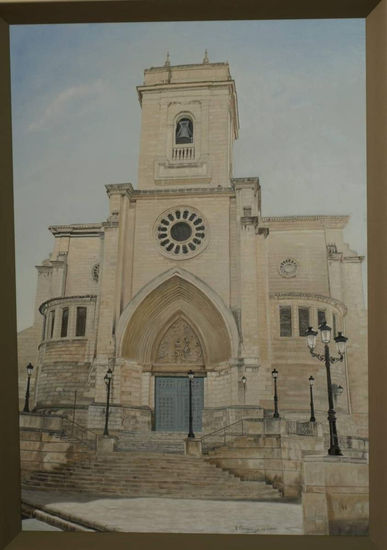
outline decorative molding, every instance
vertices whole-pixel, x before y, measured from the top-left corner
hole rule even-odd
[[[278,230],[303,228],[308,229],[319,228],[342,229],[346,226],[350,218],[348,215],[313,215],[309,216],[281,216],[263,217],[262,222],[269,225],[270,230],[278,229]]]
[[[117,228],[119,227],[119,223],[118,218],[117,216],[111,216],[109,219],[102,223],[102,226],[104,229]]]
[[[105,185],[105,186],[109,199],[111,195],[117,194],[131,197],[135,191],[132,184],[129,182],[126,183],[116,184],[109,184]]]
[[[157,243],[159,252],[165,256],[177,260],[186,260],[195,256],[204,250],[208,243],[208,233],[209,235],[208,223],[204,216],[195,208],[186,205],[180,206],[170,208],[159,215],[153,228],[153,235],[154,239]]]
[[[95,282],[98,282],[99,278],[100,268],[100,263],[95,263],[97,264],[94,264],[91,270],[91,274],[92,278]]]
[[[49,231],[55,236],[69,236],[73,237],[82,236],[82,237],[89,236],[100,236],[102,233],[102,223],[86,223],[84,224],[58,225],[49,226]]]
[[[259,179],[258,177],[242,177],[238,178],[231,178],[231,184],[234,190],[238,190],[238,188],[240,188],[253,187],[256,192],[261,189],[260,188],[260,184]]]
[[[193,364],[203,365],[204,363],[202,348],[199,340],[190,326],[184,319],[180,317],[174,321],[160,341],[155,359],[156,364],[180,365]]]
[[[344,316],[347,312],[347,306],[342,302],[334,298],[318,294],[303,292],[270,292],[269,296],[271,299],[282,300],[308,300],[322,302],[330,305],[337,308]]]
[[[257,228],[258,224],[258,217],[256,216],[243,216],[240,218],[241,226],[245,229],[249,226],[254,226],[252,227]]]
[[[299,265],[297,261],[293,258],[288,257],[286,258],[280,262],[279,268],[278,270],[280,275],[285,278],[292,278],[296,277]]]
[[[209,187],[195,187],[173,188],[144,189],[136,190],[133,194],[133,199],[149,198],[147,197],[154,198],[158,196],[180,197],[184,197],[188,195],[193,195],[208,196],[215,195],[236,196],[232,187],[224,187],[220,186],[211,188]]]
[[[97,295],[74,295],[76,296],[71,296],[55,297],[47,300],[42,303],[39,307],[39,311],[43,316],[46,310],[50,307],[58,305],[65,303],[95,302],[97,298]]]
[[[344,256],[342,257],[342,261],[348,263],[362,263],[365,257],[366,256],[357,255],[355,256]]]

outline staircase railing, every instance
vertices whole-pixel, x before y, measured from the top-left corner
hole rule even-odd
[[[91,449],[96,449],[97,443],[97,434],[93,431],[84,427],[73,420],[64,415],[59,415],[62,419],[62,435],[76,440],[84,444]]]
[[[247,420],[242,418],[232,423],[207,434],[206,434],[200,438],[202,443],[202,453],[207,454],[209,450],[213,449],[221,445],[227,445],[227,443],[236,438],[245,435],[244,422]]]

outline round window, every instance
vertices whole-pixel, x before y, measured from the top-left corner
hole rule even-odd
[[[203,216],[195,209],[191,207],[177,207],[164,212],[157,220],[155,226],[155,236],[158,243],[160,251],[165,255],[178,259],[187,259],[194,256],[203,250],[207,244],[208,231],[207,224]]]
[[[180,242],[185,241],[190,238],[192,234],[192,230],[190,225],[188,223],[184,222],[178,222],[171,226],[171,237],[176,241]]]
[[[280,264],[279,268],[279,272],[282,277],[288,278],[295,277],[298,269],[298,265],[296,261],[292,258],[285,258]]]

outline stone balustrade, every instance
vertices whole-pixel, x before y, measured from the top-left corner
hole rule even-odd
[[[194,160],[195,158],[195,150],[194,146],[190,145],[188,146],[177,146],[173,147],[172,152],[172,160],[175,161],[181,161]]]

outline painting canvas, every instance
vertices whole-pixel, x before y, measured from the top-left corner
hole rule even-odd
[[[65,530],[289,534],[366,534],[368,529],[367,326],[365,286],[365,156],[364,21],[323,21],[258,21],[31,27],[12,28],[11,37],[17,273],[21,460],[23,513]],[[27,519],[25,528],[50,528]]]

